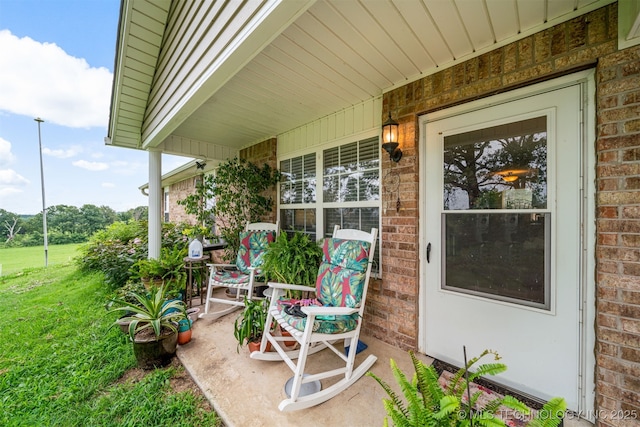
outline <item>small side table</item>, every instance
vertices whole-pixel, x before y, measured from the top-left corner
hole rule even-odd
[[[208,270],[207,263],[210,262],[210,256],[207,255],[200,258],[195,258],[185,257],[184,260],[185,268],[187,275],[185,294],[185,303],[188,303],[189,307],[192,307],[193,287],[194,283],[196,284],[201,301],[201,306],[204,301],[204,290],[208,283]]]

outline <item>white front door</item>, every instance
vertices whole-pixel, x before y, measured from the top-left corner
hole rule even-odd
[[[472,105],[474,110],[435,113],[422,118],[423,178],[422,194],[424,214],[421,262],[423,274],[421,327],[422,349],[426,354],[458,366],[463,366],[463,345],[469,358],[486,349],[496,350],[509,369],[493,380],[543,399],[558,396],[564,397],[570,409],[581,410],[584,397],[582,372],[584,352],[583,319],[584,282],[583,233],[584,211],[582,104],[584,86],[576,83],[524,95],[517,99],[499,98]]]

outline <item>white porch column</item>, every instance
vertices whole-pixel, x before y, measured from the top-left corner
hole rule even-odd
[[[148,257],[157,259],[160,258],[161,246],[161,232],[162,222],[161,224],[162,213],[161,209],[162,197],[161,168],[161,152],[157,151],[149,151],[149,192],[148,221]]]

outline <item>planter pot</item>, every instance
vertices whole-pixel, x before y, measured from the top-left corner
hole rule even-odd
[[[151,289],[151,287],[155,287],[158,288],[164,284],[164,283],[163,279],[150,278],[146,277],[145,278],[141,278],[141,281],[147,291]]]
[[[152,333],[148,335],[139,332],[135,337],[133,344],[134,353],[139,367],[143,369],[152,369],[156,367],[162,367],[167,365],[175,354],[177,346],[177,332],[169,331],[157,338]]]
[[[190,319],[187,318],[179,321],[178,336],[177,340],[178,344],[183,345],[190,342],[192,336],[191,323]]]
[[[179,345],[183,345],[189,343],[191,339],[192,335],[192,331],[193,330],[189,329],[185,331],[178,332],[177,338],[177,342]]]
[[[261,350],[260,349],[261,341],[256,341],[258,342],[248,342],[248,346],[249,350],[250,353]],[[268,352],[272,350],[272,346],[270,342],[267,342],[266,349],[267,353]]]
[[[290,340],[285,340],[284,342],[287,347],[293,347],[295,346],[297,342],[295,339],[291,338]],[[291,334],[285,329],[281,327],[280,329],[280,333],[282,337],[291,337]]]
[[[265,285],[261,285],[259,286],[255,286],[253,290],[253,295],[256,297],[260,298],[264,298],[265,296],[263,292],[270,288],[269,287]]]
[[[200,313],[200,309],[199,307],[195,307],[187,310],[187,315],[189,319],[190,321],[191,319],[191,324],[195,323],[195,321],[199,318],[198,315],[199,311]]]
[[[130,321],[127,321],[121,320],[127,317],[131,316],[135,313],[131,312],[128,312],[121,316],[117,323],[120,329],[123,333],[128,335],[129,333],[129,327]]]

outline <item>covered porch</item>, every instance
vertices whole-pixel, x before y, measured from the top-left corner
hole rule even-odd
[[[244,426],[323,427],[366,427],[381,426],[386,415],[382,400],[388,396],[372,377],[364,376],[342,393],[324,403],[304,410],[289,412],[279,412],[278,403],[286,397],[284,387],[293,372],[282,362],[270,362],[251,359],[247,348],[242,346],[237,353],[237,343],[233,335],[233,323],[239,311],[214,320],[205,318],[198,319],[193,325],[193,334],[190,342],[178,347],[177,357],[201,390],[226,427]],[[368,347],[356,356],[357,363],[372,353],[378,358],[371,371],[386,382],[401,396],[402,394],[390,368],[390,359],[394,360],[408,378],[412,378],[414,370],[408,352],[400,349],[364,333],[360,338]],[[326,349],[309,358],[310,369],[320,366],[325,370],[337,361]],[[571,415],[564,420],[564,427],[588,427],[592,424]],[[418,353],[418,358],[429,365],[434,359]],[[193,300],[194,307],[199,307],[200,300],[196,296]]]

